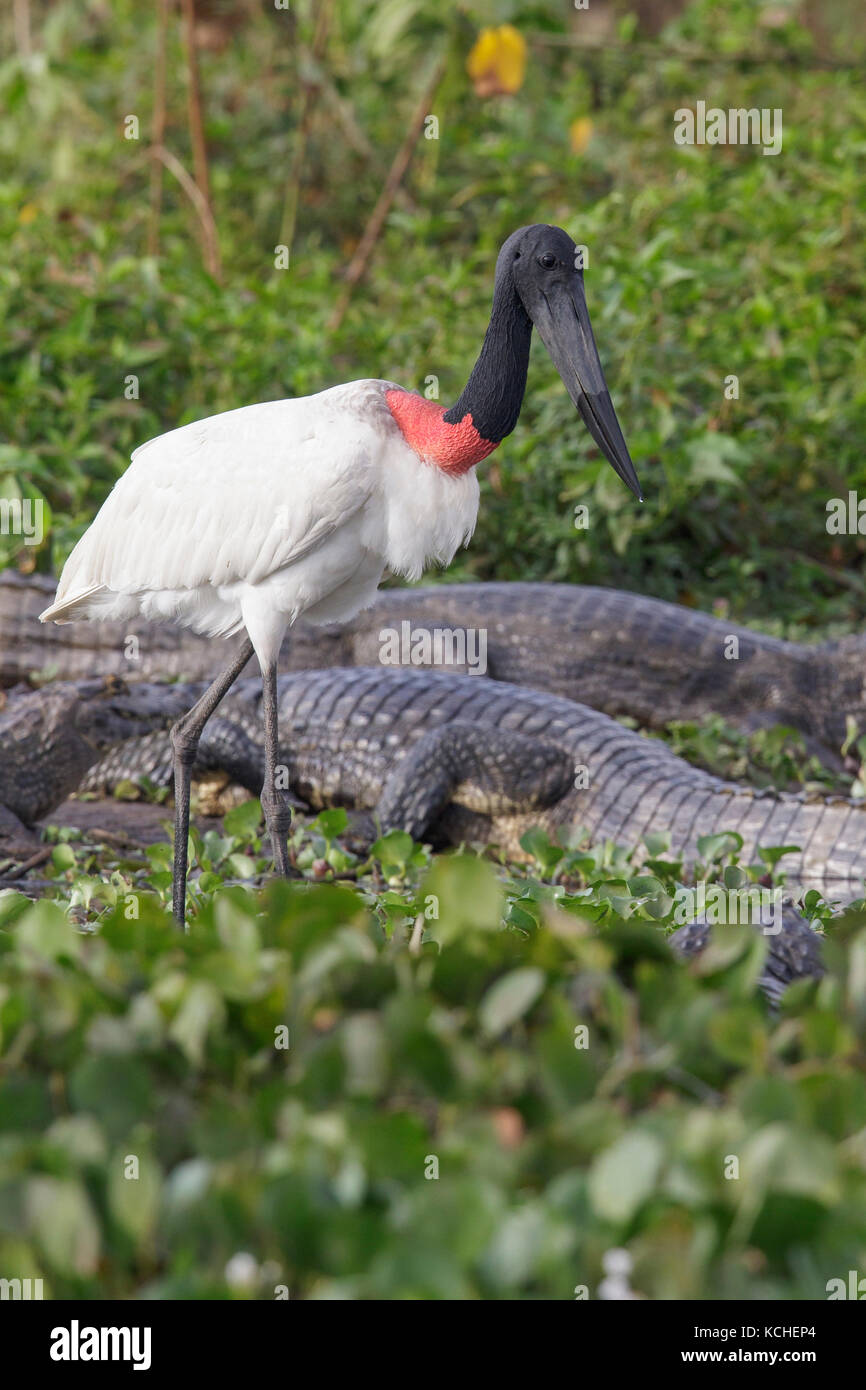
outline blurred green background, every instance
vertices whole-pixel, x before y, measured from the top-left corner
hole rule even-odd
[[[740,0],[622,4],[432,3],[428,0],[324,0],[316,6],[197,0],[193,24],[220,275],[207,273],[200,218],[187,186],[200,176],[188,124],[189,69],[182,9],[166,6],[165,150],[158,215],[153,203],[152,145],[160,136],[154,70],[161,10],[124,0],[16,0],[0,31],[2,295],[0,494],[43,496],[51,508],[51,531],[39,551],[0,536],[0,560],[56,569],[141,441],[169,427],[227,408],[373,375],[421,389],[435,375],[443,402],[456,399],[482,341],[498,244],[516,226],[538,219],[562,224],[589,249],[587,296],[609,382],[648,500],[641,509],[600,460],[538,344],[519,429],[480,470],[483,496],[478,534],[450,577],[547,578],[627,587],[719,611],[793,636],[860,625],[865,538],[827,535],[826,500],[866,484],[866,302],[865,289],[866,19],[860,4]],[[677,146],[673,138],[675,110],[696,104],[783,109],[784,145],[775,158],[755,146]],[[347,269],[438,61],[445,66],[428,111],[438,119],[438,139],[421,137],[339,327],[332,324]],[[526,55],[518,86],[494,56],[491,79],[466,71],[481,32],[511,24]],[[590,530],[574,530],[576,503],[590,504]],[[275,246],[291,242],[289,269],[275,269]],[[739,399],[725,399],[727,376],[739,377]]]

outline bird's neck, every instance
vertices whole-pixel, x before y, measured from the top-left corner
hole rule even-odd
[[[406,441],[419,457],[449,473],[461,474],[489,455],[516,426],[525,391],[532,324],[509,280],[497,282],[490,320],[482,348],[466,386],[454,406],[448,409],[408,391],[389,390],[386,395],[388,405]]]

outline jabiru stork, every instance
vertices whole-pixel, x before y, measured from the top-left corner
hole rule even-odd
[[[185,425],[143,444],[66,561],[53,603],[40,615],[41,621],[163,619],[185,625],[204,635],[224,638],[245,628],[247,640],[236,658],[172,730],[175,788],[173,911],[179,926],[185,922],[191,772],[203,727],[255,651],[261,668],[266,754],[262,804],[277,872],[290,874],[287,841],[292,812],[279,773],[276,665],[284,634],[299,615],[318,623],[345,620],[370,603],[386,569],[414,581],[431,560],[446,566],[474,531],[480,498],[475,468],[516,426],[525,390],[532,326],[536,327],[574,403],[603,455],[640,500],[639,483],[608,392],[590,323],[578,254],[573,240],[559,227],[537,224],[518,229],[504,242],[497,259],[492,310],[482,349],[459,400],[449,409],[386,380],[359,380],[306,397],[247,406]]]

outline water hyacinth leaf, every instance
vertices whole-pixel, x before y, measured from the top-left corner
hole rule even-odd
[[[346,1086],[349,1093],[372,1097],[381,1093],[385,1084],[388,1066],[388,1046],[381,1020],[373,1012],[357,1013],[347,1020],[342,1032],[342,1044],[346,1070]]]
[[[644,844],[651,858],[655,859],[669,850],[671,843],[671,836],[669,831],[662,832],[651,832],[644,836]]]
[[[233,853],[227,856],[225,863],[229,873],[240,879],[246,880],[254,877],[256,870],[255,860],[247,854]]]
[[[757,852],[762,862],[771,872],[775,869],[783,857],[789,854],[799,852],[800,846],[791,844],[786,846],[772,847],[757,846]]]
[[[22,915],[16,926],[15,935],[17,950],[20,955],[53,960],[75,960],[80,957],[82,940],[80,935],[59,906],[43,900],[37,903]]]
[[[850,1025],[838,1017],[837,1013],[832,1010],[812,1007],[803,1019],[803,1038],[810,1055],[816,1059],[838,1057],[855,1052],[857,1045],[856,1036]],[[805,986],[813,982],[802,982]]]
[[[552,844],[545,831],[536,827],[524,833],[520,839],[521,847],[536,860],[545,876],[551,875],[564,856],[564,850],[559,846]]]
[[[648,959],[656,961],[669,962],[672,958],[671,949],[664,935],[652,922],[632,916],[623,919],[612,921],[607,927],[604,934],[605,943],[614,948],[620,961]]]
[[[589,1173],[589,1194],[593,1208],[601,1218],[620,1227],[630,1221],[643,1203],[654,1192],[660,1176],[664,1159],[664,1146],[655,1135],[639,1131],[634,1131],[625,1135],[611,1147],[603,1151],[595,1160]]]
[[[112,1217],[131,1238],[140,1243],[151,1234],[157,1217],[161,1191],[161,1175],[152,1154],[145,1149],[134,1150],[134,1144],[128,1152],[116,1151],[111,1157],[109,1163],[108,1202]]]
[[[257,798],[252,798],[230,809],[224,817],[223,823],[226,834],[246,842],[256,837],[262,818],[261,804]]]
[[[45,1260],[62,1275],[84,1277],[94,1274],[99,1259],[101,1242],[99,1221],[82,1184],[76,1180],[37,1176],[29,1179],[25,1189],[25,1212],[27,1223]]]
[[[520,902],[513,902],[509,908],[508,917],[508,924],[522,931],[532,931],[536,929],[539,923],[537,908]]]
[[[659,921],[667,918],[674,908],[675,900],[663,891],[646,901],[643,905],[644,911],[652,918]]]
[[[529,1204],[505,1216],[483,1258],[483,1265],[488,1278],[497,1285],[507,1288],[517,1287],[530,1278],[534,1268],[545,1247],[548,1227],[545,1211],[540,1204]]]
[[[739,833],[732,831],[727,831],[721,833],[702,836],[697,837],[697,848],[700,855],[709,862],[716,862],[730,855],[737,853],[742,849],[744,841]]]
[[[479,1008],[479,1020],[483,1032],[489,1037],[496,1037],[524,1016],[532,1007],[543,992],[546,981],[543,971],[533,966],[512,971],[498,980],[486,993]]]
[[[599,663],[521,588],[525,654],[536,675],[579,679],[638,708],[674,753],[728,781],[820,793],[866,788],[866,722],[847,713],[825,639],[851,641],[853,694],[864,593],[856,504],[833,535],[824,504],[866,495],[863,382],[866,307],[861,6],[694,2],[660,32],[615,7],[612,54],[568,56],[587,19],[573,4],[526,7],[499,0],[449,11],[418,0],[196,6],[209,179],[224,274],[219,283],[201,265],[198,214],[167,169],[148,197],[148,147],[159,133],[152,79],[161,5],[72,7],[16,3],[0,79],[10,160],[0,201],[2,351],[0,496],[46,499],[42,547],[0,526],[1,556],[38,585],[59,570],[139,443],[187,421],[381,372],[448,408],[481,346],[495,250],[506,231],[536,217],[562,222],[584,244],[587,301],[616,407],[648,494],[639,508],[601,460],[536,342],[520,426],[477,472],[484,496],[471,546],[450,563],[447,584],[545,580],[596,586]],[[694,836],[744,824],[716,816],[719,800],[640,787],[640,768],[609,748],[624,791],[611,818],[576,809],[594,828],[552,867],[572,902],[549,902],[536,892],[543,860],[493,865],[494,886],[411,851],[382,902],[379,865],[350,864],[324,849],[330,826],[292,825],[291,855],[308,882],[251,886],[270,872],[270,851],[256,801],[198,847],[185,936],[170,923],[171,830],[146,789],[137,803],[107,803],[116,824],[161,826],[163,841],[130,864],[132,921],[105,905],[115,847],[59,835],[73,849],[15,881],[0,847],[0,880],[24,888],[66,873],[43,888],[82,930],[77,958],[21,948],[13,920],[0,933],[0,1275],[45,1276],[47,1300],[273,1298],[278,1281],[293,1299],[570,1299],[578,1282],[597,1297],[604,1253],[627,1243],[642,1299],[825,1300],[830,1276],[864,1275],[866,961],[829,904],[807,898],[807,914],[826,922],[825,980],[796,983],[774,1014],[754,991],[752,948],[703,974],[698,962],[651,959],[656,898],[595,885],[654,874],[668,893],[694,886]],[[100,1258],[90,1274],[59,1272],[24,1225],[27,1175],[81,1184],[100,1227]],[[678,147],[672,111],[728,77],[720,105],[785,108],[785,154],[762,159],[760,146]],[[619,1229],[590,1200],[592,1164],[632,1132],[653,1134],[670,1157],[649,1197]],[[839,1178],[833,1202],[759,1183],[743,1211],[753,1136],[772,1123],[787,1127],[770,1167],[783,1175],[809,1134],[831,1144]],[[143,634],[137,669],[100,626],[40,629],[28,621],[0,662],[24,656],[33,685],[63,678],[50,665],[106,641],[133,682],[160,652]],[[108,1196],[114,1161],[145,1141],[177,1188],[139,1239],[113,1217]],[[745,733],[698,710],[734,695],[755,715],[817,715],[832,737],[830,768],[779,730]],[[531,966],[544,969],[548,987],[521,1019],[491,1042],[479,1027],[478,1006],[499,978]],[[226,1007],[195,1070],[168,1031],[192,982],[213,985]],[[343,1030],[369,1013],[383,1026],[389,1062],[378,1093],[350,1089]],[[261,940],[220,936],[212,898],[229,878],[241,881]],[[684,603],[669,626],[612,621],[603,590]],[[750,838],[742,851],[699,862],[728,891],[768,873]],[[170,147],[188,168],[178,113],[185,93],[173,12],[167,73]],[[771,818],[769,797],[746,822],[777,847],[800,836],[813,811]],[[315,859],[359,873],[357,887],[326,899],[310,885]],[[337,284],[371,249],[338,333],[325,331]],[[724,643],[744,622],[772,638],[764,667]],[[187,515],[188,557],[212,534],[204,506]],[[483,609],[492,675],[506,635]],[[592,745],[590,797],[613,788]],[[239,527],[248,498],[239,459],[231,506]],[[287,129],[281,95],[289,55],[296,98]],[[429,867],[442,868],[434,902],[418,898]],[[143,143],[122,138],[129,109],[139,110]],[[79,1066],[100,1059],[86,1107]],[[290,241],[291,273],[277,270],[274,241]],[[440,827],[482,824],[461,805]],[[391,208],[362,235],[383,188]],[[658,831],[635,853],[631,824]],[[373,734],[389,752],[388,704]],[[441,58],[447,67],[436,96],[424,94]],[[613,920],[611,896],[631,914],[629,930]],[[267,1220],[273,1185],[285,1181],[274,1222]],[[728,1153],[740,1156],[740,1180],[722,1174]],[[278,1052],[272,1035],[284,1022],[292,1039]],[[710,613],[719,642],[697,640]],[[26,652],[48,639],[44,668]],[[511,61],[496,27],[511,23]],[[223,643],[205,639],[216,671]]]
[[[56,1120],[46,1132],[45,1138],[48,1143],[57,1146],[77,1162],[92,1164],[102,1161],[105,1157],[107,1149],[105,1136],[101,1128],[94,1118],[84,1115],[68,1115]]]
[[[766,1034],[759,1006],[750,1002],[732,1006],[719,1012],[710,1020],[709,1029],[710,1036],[719,1054],[732,1063],[759,1069],[768,1052]]]
[[[113,1053],[84,1056],[70,1076],[68,1086],[70,1098],[75,1110],[96,1116],[109,1136],[119,1139],[127,1135],[136,1124],[150,1116],[153,1100],[152,1082],[147,1069],[138,1058]]]
[[[236,890],[232,889],[215,895],[215,920],[219,939],[228,950],[241,955],[254,955],[260,948],[261,944],[260,933],[253,914],[253,903],[245,894],[241,898]]]
[[[169,1028],[169,1037],[179,1045],[191,1063],[196,1066],[201,1065],[208,1036],[223,1023],[225,1015],[225,1006],[219,990],[211,983],[202,980],[191,982],[185,991],[180,1007]]]
[[[847,972],[847,996],[860,1018],[866,1018],[866,930],[862,929],[851,939],[848,947]]]
[[[722,876],[722,882],[726,889],[735,890],[746,887],[749,882],[749,876],[740,866],[728,865],[723,869]]]
[[[207,830],[203,838],[204,855],[213,866],[221,863],[234,847],[235,840],[234,836],[220,836],[216,830]]]
[[[54,872],[57,876],[75,868],[76,861],[74,852],[70,844],[61,844],[54,847],[51,854],[51,864]]]
[[[419,886],[419,901],[424,904],[431,936],[443,943],[480,931],[500,932],[502,925],[504,890],[491,865],[471,855],[454,855],[436,861]]]
[[[208,1160],[198,1157],[178,1164],[166,1178],[163,1191],[166,1206],[170,1210],[180,1212],[192,1207],[204,1199],[209,1190],[213,1176],[213,1166]]]
[[[326,841],[330,841],[340,836],[346,830],[348,823],[348,816],[346,810],[341,807],[327,809],[321,812],[311,824],[310,831],[320,833]]]
[[[663,891],[663,886],[659,879],[651,875],[640,875],[628,881],[628,889],[633,897],[653,897]]]
[[[766,955],[768,938],[747,925],[715,923],[710,925],[708,942],[704,950],[690,962],[689,968],[697,975],[710,976],[728,970],[737,965],[748,963],[752,978],[756,979]]]
[[[405,831],[393,830],[375,841],[370,852],[373,857],[379,860],[385,870],[403,870],[408,863],[413,853],[414,843],[411,837]]]
[[[824,1136],[803,1128],[780,1123],[764,1126],[748,1138],[743,1146],[740,1169],[745,1195],[753,1196],[766,1190],[782,1191],[807,1196],[828,1206],[839,1199],[839,1186],[836,1156],[833,1147]]]
[[[9,889],[0,890],[0,929],[9,927],[31,908],[33,902],[27,896],[15,890]]]

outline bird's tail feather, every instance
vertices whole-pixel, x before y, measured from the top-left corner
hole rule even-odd
[[[61,624],[70,622],[90,615],[87,611],[100,593],[107,593],[106,586],[96,583],[69,595],[59,598],[39,615],[39,621],[44,623],[50,621]]]

